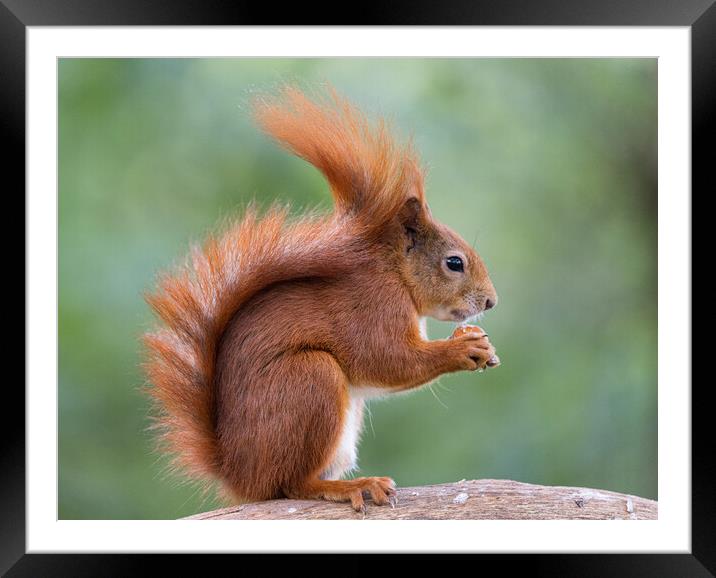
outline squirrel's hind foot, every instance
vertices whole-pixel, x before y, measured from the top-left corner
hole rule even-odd
[[[354,510],[358,512],[365,512],[364,493],[370,496],[373,502],[377,505],[395,504],[396,484],[390,477],[362,477],[351,480],[320,480],[311,481],[301,488],[287,491],[287,497],[297,499],[322,499],[339,502],[350,502]]]

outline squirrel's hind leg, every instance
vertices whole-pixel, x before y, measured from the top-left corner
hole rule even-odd
[[[364,509],[362,492],[369,492],[376,504],[385,504],[394,492],[394,483],[388,478],[362,478],[351,480],[325,480],[320,477],[334,468],[341,451],[344,430],[348,425],[351,403],[348,383],[342,368],[331,354],[324,351],[309,350],[281,356],[266,366],[257,374],[228,366],[221,372],[225,397],[220,421],[223,441],[223,483],[229,494],[243,500],[263,500],[283,496],[299,499],[326,499],[336,501],[350,501],[356,510]],[[232,387],[234,379],[242,385]]]
[[[349,480],[326,479],[327,477],[340,476],[342,472],[353,467],[355,456],[355,446],[361,427],[364,400],[350,396],[350,387],[340,366],[333,356],[325,352],[310,351],[301,353],[303,369],[301,383],[307,383],[314,392],[302,399],[312,400],[311,407],[322,406],[322,410],[312,415],[312,431],[321,431],[323,437],[316,436],[306,455],[319,456],[320,467],[306,470],[303,476],[294,476],[290,482],[282,485],[282,492],[286,497],[296,499],[322,499],[340,502],[350,502],[355,511],[365,511],[363,493],[369,494],[376,505],[387,505],[395,494],[395,482],[387,477],[366,477]],[[313,401],[312,395],[319,396]]]
[[[351,502],[352,507],[357,511],[365,511],[363,492],[368,493],[376,505],[385,505],[392,502],[392,498],[395,494],[395,482],[389,477],[364,477],[350,480],[325,480],[314,478],[306,481],[298,487],[284,490],[288,498],[303,499],[323,499],[340,502]]]

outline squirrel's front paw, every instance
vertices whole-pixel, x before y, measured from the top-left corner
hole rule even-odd
[[[489,341],[487,333],[477,326],[459,326],[453,333],[450,339],[454,344],[453,350],[458,369],[467,370],[482,370],[488,367],[494,367],[500,364],[500,360],[495,353],[495,349]]]

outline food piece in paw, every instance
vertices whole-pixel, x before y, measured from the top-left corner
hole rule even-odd
[[[488,335],[483,329],[478,326],[472,325],[459,325],[454,331],[450,337],[450,339],[460,337],[469,333],[481,334],[484,336]]]
[[[483,329],[478,326],[472,325],[459,325],[450,337],[450,339],[458,338],[468,334],[475,334],[476,337],[483,337],[487,340],[488,334]],[[486,366],[491,368],[499,366],[501,362],[498,356],[493,353],[492,357],[487,361]],[[491,343],[490,346],[492,348]]]

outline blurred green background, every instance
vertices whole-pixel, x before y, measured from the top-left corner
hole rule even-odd
[[[390,117],[401,134],[413,134],[428,168],[427,190],[433,214],[477,245],[499,293],[500,305],[482,320],[504,364],[498,370],[447,375],[429,389],[372,403],[360,450],[360,475],[390,475],[402,486],[481,478],[504,478],[540,484],[587,486],[657,498],[657,381],[656,362],[657,284],[656,194],[657,60],[529,59],[164,59],[62,59],[59,64],[59,518],[177,518],[217,505],[163,472],[164,460],[153,454],[142,384],[138,338],[153,322],[142,297],[157,272],[176,262],[223,217],[239,211],[248,200],[290,199],[296,207],[330,207],[329,192],[315,169],[279,149],[252,127],[246,105],[253,94],[292,80],[309,87],[326,81],[367,110]],[[454,326],[431,321],[430,338],[446,337]]]

